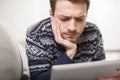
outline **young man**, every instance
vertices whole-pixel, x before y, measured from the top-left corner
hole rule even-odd
[[[89,22],[86,22],[87,13],[89,8],[89,4],[90,4],[89,0],[50,0],[51,9],[50,12],[50,18],[48,18],[39,22],[33,26],[28,29],[27,34],[26,42],[27,42],[26,48],[26,52],[28,56],[30,72],[31,80],[50,80],[51,69],[52,65],[68,64],[80,62],[96,61],[105,59],[104,49],[103,48],[102,37],[100,32],[96,25]]]

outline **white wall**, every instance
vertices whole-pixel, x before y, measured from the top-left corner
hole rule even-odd
[[[119,9],[120,5],[120,0],[91,0],[91,5],[88,16],[88,21],[91,21],[97,24],[99,27],[103,35],[104,43],[105,48],[108,49],[114,49],[118,50],[116,49],[120,50],[120,7]]]
[[[26,31],[27,27],[36,22],[46,17],[47,16],[48,18],[49,14],[49,0],[0,0],[0,23],[4,24],[5,26],[6,24],[6,28],[12,35],[14,37],[18,40],[20,40],[24,38],[25,38]]]
[[[40,20],[49,16],[49,0],[0,0],[0,24],[1,22],[6,25],[6,29],[18,40],[24,39],[25,38],[26,30],[30,25]],[[119,10],[120,4],[120,0],[91,0],[91,6],[89,11],[88,18],[87,20],[91,22],[96,23],[99,27],[103,35],[105,49],[119,49],[120,51],[120,31],[119,33],[120,27],[120,8]]]

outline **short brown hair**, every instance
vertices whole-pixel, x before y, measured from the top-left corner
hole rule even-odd
[[[90,1],[91,0],[67,0],[73,3],[80,2],[86,3],[87,5],[87,11],[89,9]],[[58,0],[50,0],[50,6],[52,10],[53,14],[54,14],[56,2]]]

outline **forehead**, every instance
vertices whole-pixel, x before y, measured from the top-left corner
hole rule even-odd
[[[73,3],[67,0],[57,0],[55,9],[55,13],[58,14],[65,14],[70,15],[74,14],[77,15],[86,14],[87,10],[87,4],[85,3],[79,2],[75,2]]]

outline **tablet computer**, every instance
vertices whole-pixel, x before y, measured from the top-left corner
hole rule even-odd
[[[120,69],[120,60],[115,60],[107,61],[103,60],[105,61],[97,61],[93,62],[79,63],[71,64],[59,65],[55,65],[52,67],[51,80],[98,80],[100,78],[105,77],[109,77],[117,75],[117,69]]]

